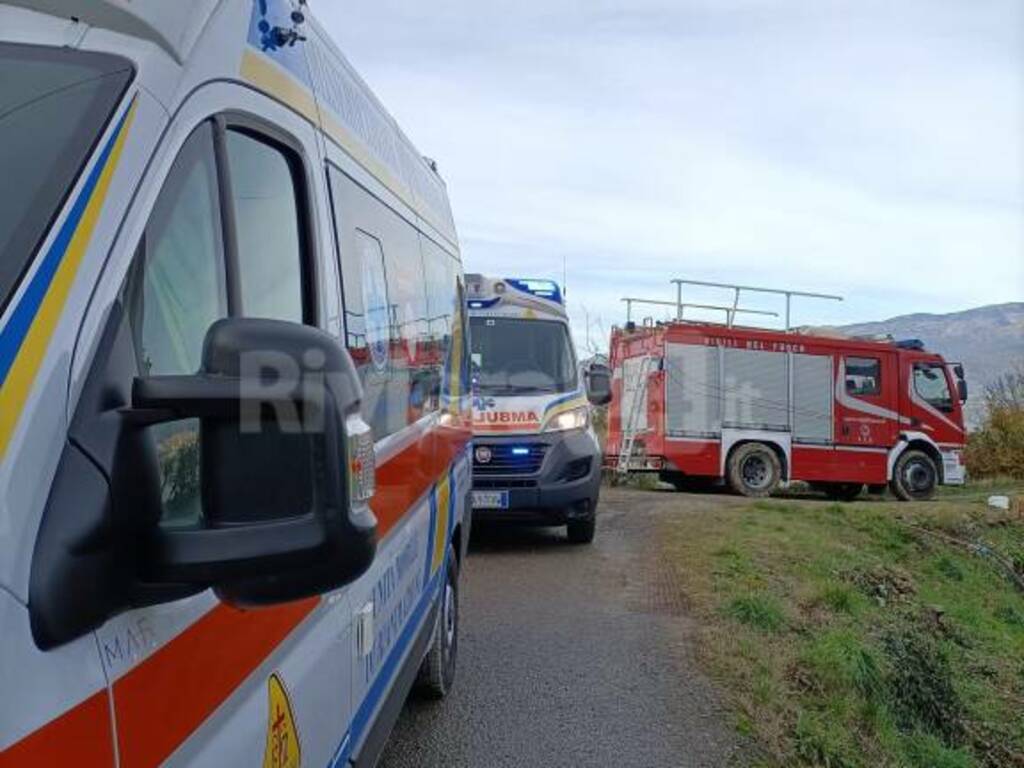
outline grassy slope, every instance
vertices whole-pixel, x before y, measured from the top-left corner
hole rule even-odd
[[[1024,597],[991,559],[946,541],[945,536],[984,542],[1024,566],[1024,521],[1019,510],[1005,514],[988,509],[981,497],[999,489],[990,487],[950,495],[935,503],[910,505],[873,501],[842,505],[800,500],[775,500],[723,508],[709,515],[673,517],[664,539],[667,556],[675,563],[702,626],[702,653],[711,671],[734,701],[738,728],[764,745],[764,765],[885,766],[1024,766]]]

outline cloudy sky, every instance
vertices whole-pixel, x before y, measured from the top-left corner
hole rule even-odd
[[[1024,1],[1012,0],[523,0],[481,3],[476,0],[311,0],[314,11],[423,153],[436,158],[450,192],[467,272],[557,278],[566,267],[569,305],[578,337],[602,345],[607,326],[625,318],[619,298],[627,294],[673,299],[672,276],[840,293],[847,301],[797,303],[795,323],[873,320],[913,311],[941,312],[1024,298]],[[693,289],[688,298],[720,304],[727,295]],[[745,303],[781,311],[780,303],[770,298]]]

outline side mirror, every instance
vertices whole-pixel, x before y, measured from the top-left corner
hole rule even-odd
[[[200,420],[200,477],[203,514],[200,524],[182,528],[157,526],[150,538],[144,576],[155,583],[212,585],[226,601],[242,604],[273,603],[322,593],[351,582],[370,566],[376,549],[376,521],[367,503],[373,492],[373,435],[358,415],[362,390],[351,358],[332,336],[312,327],[273,320],[236,318],[217,321],[206,334],[201,372],[193,375],[136,378],[132,392],[132,416],[145,425],[194,417]]]
[[[968,398],[968,384],[964,378],[957,378],[957,389],[959,401],[962,403],[966,402]]]
[[[137,377],[140,363],[123,304],[116,302],[112,308],[70,424],[33,548],[29,586],[29,612],[35,645],[45,650],[77,638],[127,609],[175,600],[211,587],[227,602],[252,605],[282,602],[331,590],[354,580],[370,566],[376,549],[376,521],[367,503],[374,492],[374,449],[371,431],[358,415],[362,390],[350,355],[333,337],[311,327],[271,320],[226,318],[211,326],[205,338],[201,370],[196,375]],[[198,485],[199,511],[184,524],[164,520],[165,467],[159,460],[151,426],[183,419],[198,420],[198,440],[184,446],[198,472],[182,473]]]
[[[604,406],[612,401],[612,374],[609,366],[599,363],[593,363],[585,370],[585,384],[587,397],[591,404],[598,406]]]

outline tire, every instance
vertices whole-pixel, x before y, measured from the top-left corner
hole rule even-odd
[[[938,469],[933,459],[925,451],[910,449],[903,452],[896,462],[890,484],[890,488],[895,496],[901,501],[923,501],[931,499],[934,495],[939,479]]]
[[[567,538],[570,543],[579,545],[591,543],[595,537],[596,525],[596,518],[593,514],[590,518],[572,520],[567,523]]]
[[[859,497],[864,488],[862,483],[847,482],[847,483],[840,482],[838,483],[831,483],[821,484],[821,489],[829,499],[837,501],[852,501]]]
[[[762,498],[771,495],[777,488],[781,479],[781,464],[777,455],[773,449],[763,443],[752,442],[743,444],[733,450],[728,463],[728,478],[730,486],[736,493],[752,498]]]
[[[459,603],[458,564],[454,547],[449,544],[445,577],[440,594],[440,603],[433,637],[429,648],[421,664],[415,685],[416,691],[425,698],[440,700],[448,694],[454,682],[458,647],[459,619]]]

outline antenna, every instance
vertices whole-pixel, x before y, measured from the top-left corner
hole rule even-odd
[[[563,264],[562,289],[563,297],[567,295],[567,258],[565,253],[563,250]]]

